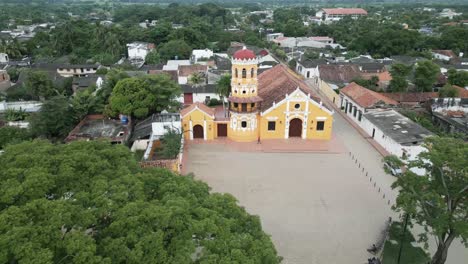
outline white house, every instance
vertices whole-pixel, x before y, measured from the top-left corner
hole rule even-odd
[[[214,55],[213,51],[209,49],[196,49],[192,51],[192,53],[191,57],[192,63],[197,63],[199,59],[200,60],[206,60],[213,57]]]
[[[96,64],[71,65],[64,64],[57,67],[57,73],[63,77],[85,77],[96,73],[96,72],[100,66]]]
[[[390,153],[405,160],[414,160],[418,154],[426,150],[421,145],[426,137],[433,135],[431,132],[406,117],[395,111],[390,109],[376,109],[364,114],[362,120],[361,126],[366,132],[370,136],[386,150]]]
[[[191,64],[190,60],[168,60],[166,64],[166,65],[163,66],[163,71],[177,71],[179,67],[179,65],[191,65]]]
[[[7,63],[9,62],[9,58],[7,54],[5,53],[0,53],[0,63]]]
[[[452,59],[457,57],[455,53],[451,50],[433,50],[432,52],[432,56],[437,59],[440,60],[445,61],[449,61]]]
[[[181,103],[187,105],[195,103],[205,103],[211,99],[215,99],[220,100],[220,96],[216,92],[216,84],[206,84],[195,86],[188,84],[181,85],[183,93],[177,100]]]
[[[327,22],[331,22],[338,21],[345,17],[350,17],[354,19],[356,19],[361,16],[367,16],[367,11],[361,8],[324,8],[316,12],[316,17],[321,17],[323,21]]]
[[[282,33],[271,33],[266,35],[267,41],[272,41],[278,38],[280,38],[284,37],[284,34]]]
[[[141,42],[135,42],[127,44],[128,56],[129,60],[145,60],[145,59],[147,55],[151,50],[155,49],[155,45],[153,43]]]
[[[303,76],[308,79],[313,78],[320,78],[319,65],[323,64],[327,64],[327,61],[323,59],[316,59],[314,60],[308,59],[304,60],[302,60],[297,62],[296,67],[296,72],[297,72]]]
[[[9,102],[3,101],[1,102],[0,103],[0,113],[2,113],[8,110],[23,111],[30,113],[38,112],[42,106],[42,103],[37,101],[27,101]]]
[[[340,105],[342,110],[356,123],[361,126],[362,118],[363,114],[367,112],[372,109],[387,107],[390,107],[398,105],[398,102],[381,94],[368,89],[361,86],[353,82],[340,90]]]

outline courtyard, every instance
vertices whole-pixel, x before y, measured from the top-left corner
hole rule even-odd
[[[347,152],[339,153],[282,153],[244,152],[233,150],[222,144],[194,144],[189,146],[186,171],[194,173],[197,179],[207,182],[215,192],[228,193],[234,195],[250,214],[260,215],[264,230],[271,235],[280,255],[284,257],[284,263],[364,263],[368,256],[366,249],[378,240],[380,232],[385,226],[385,222],[391,213],[390,207],[380,193],[375,189]]]
[[[383,172],[380,153],[340,115],[335,113],[333,143],[326,152],[326,146],[318,147],[308,153],[299,147],[299,152],[271,146],[265,141],[261,147],[254,143],[247,145],[235,145],[219,143],[189,143],[185,153],[186,159],[183,169],[185,173],[193,172],[196,178],[209,184],[214,192],[229,193],[236,197],[249,213],[259,215],[265,232],[270,234],[279,254],[284,257],[283,263],[289,264],[356,263],[365,263],[370,254],[365,250],[378,240],[389,216],[396,220],[398,216],[389,207],[394,203],[397,192],[390,187],[395,178]],[[467,251],[457,240],[450,249],[446,264],[456,264],[467,257]],[[434,244],[430,242],[430,250],[434,251]],[[308,144],[293,142],[295,146]]]

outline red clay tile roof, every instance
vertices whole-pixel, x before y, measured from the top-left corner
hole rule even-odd
[[[352,64],[337,65],[335,64],[323,64],[319,66],[319,70],[320,78],[326,82],[339,83],[347,83],[351,82],[354,78],[359,77],[361,73],[358,65]]]
[[[237,51],[233,54],[233,58],[236,59],[242,59],[240,60],[247,59],[255,59],[256,57],[255,53],[251,50],[245,48],[245,47],[242,49]]]
[[[368,14],[367,11],[361,8],[323,8],[324,12],[330,15],[353,15],[357,14],[362,15],[366,15]]]
[[[430,100],[434,98],[438,98],[438,93],[436,92],[425,92],[421,93],[380,93],[384,96],[392,99],[400,103],[416,103],[425,102]]]
[[[353,82],[340,90],[340,93],[343,93],[359,105],[364,108],[368,108],[374,106],[380,102],[383,102],[388,105],[397,105],[398,102],[381,94],[365,88]]]
[[[468,98],[468,90],[465,89],[459,86],[453,85],[451,85],[459,91],[458,97],[461,98]]]
[[[311,98],[318,102],[321,101],[310,88],[293,72],[284,65],[279,64],[274,67],[262,73],[258,77],[258,94],[263,100],[261,107],[263,111],[269,108],[273,105],[273,101],[277,103],[284,99],[286,94],[290,94],[298,88],[306,94],[311,94]]]
[[[180,111],[180,115],[183,117],[196,108],[200,109],[202,111],[211,116],[214,116],[215,114],[215,109],[209,107],[202,103],[197,102],[197,103],[192,104],[185,108]]]
[[[457,57],[455,53],[451,50],[432,50],[432,52],[440,54],[447,56],[451,58],[453,58]]]
[[[207,72],[208,67],[207,65],[203,65],[196,64],[192,65],[179,65],[178,70],[179,77],[180,76],[188,77],[194,73],[203,72]]]
[[[364,79],[369,80],[373,77],[371,76],[376,76],[378,77],[380,82],[388,82],[392,80],[391,74],[387,71],[383,71],[385,72],[377,73],[361,73],[361,77]]]

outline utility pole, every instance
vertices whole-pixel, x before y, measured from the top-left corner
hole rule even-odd
[[[403,245],[403,243],[406,231],[407,225],[409,219],[409,215],[407,212],[405,215],[404,225],[402,233],[400,242],[400,246],[398,255],[397,264],[400,264],[401,256]]]

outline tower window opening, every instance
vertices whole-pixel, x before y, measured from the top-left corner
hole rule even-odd
[[[235,78],[238,78],[238,70],[236,67],[235,72]]]
[[[247,78],[247,72],[245,68],[242,70],[242,78],[245,78],[243,79]]]
[[[241,127],[244,128],[248,127],[247,126],[247,122],[246,121],[242,121],[241,123]]]
[[[252,68],[251,71],[251,76],[253,79],[254,75],[254,68]]]
[[[243,90],[242,93],[245,94],[246,94],[246,90]]]

